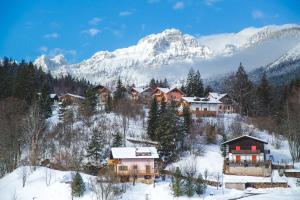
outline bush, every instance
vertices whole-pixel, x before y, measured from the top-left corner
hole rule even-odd
[[[71,184],[72,192],[72,196],[76,196],[79,197],[83,196],[83,194],[85,190],[85,185],[81,176],[77,171],[74,177],[73,175],[72,186]]]

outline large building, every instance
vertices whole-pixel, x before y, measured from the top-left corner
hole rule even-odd
[[[221,102],[222,103],[218,105],[218,112],[221,113],[234,113],[234,102],[231,97],[227,94],[226,93],[220,94],[221,93],[210,92],[207,96],[207,98],[216,100]]]
[[[184,94],[179,88],[175,87],[171,88],[166,88],[158,87],[153,91],[152,95],[156,100],[159,103],[164,100],[165,102],[169,103],[173,102],[171,101],[179,102],[184,95]]]
[[[179,110],[181,114],[182,111],[184,106],[185,108],[185,106],[189,107],[190,113],[191,113],[193,117],[202,117],[215,116],[219,113],[218,109],[222,102],[213,98],[209,98],[191,97],[182,97],[180,103]]]
[[[155,176],[159,176],[158,166],[155,160],[159,158],[156,147],[117,147],[115,148],[111,148],[110,158],[108,162],[109,166],[113,168],[114,173],[118,176],[124,181],[133,181],[133,179],[137,181],[141,181],[147,183],[153,183]]]
[[[226,154],[224,158],[224,174],[238,175],[261,176],[271,176],[272,166],[271,160],[269,158],[270,151],[265,148],[267,142],[255,137],[245,135],[229,140],[221,144],[225,147]]]

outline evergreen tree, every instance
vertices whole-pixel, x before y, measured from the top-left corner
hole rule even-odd
[[[196,192],[199,196],[203,194],[204,194],[205,190],[206,190],[206,186],[205,181],[203,178],[201,172],[198,176],[197,180],[196,181],[196,186],[195,190]]]
[[[93,130],[93,135],[90,141],[86,150],[87,154],[86,156],[93,165],[99,166],[106,156],[106,152],[105,145],[106,144],[105,137],[102,131],[100,131],[96,129]]]
[[[147,132],[148,137],[152,140],[155,140],[156,139],[155,134],[155,130],[157,125],[158,111],[158,106],[155,98],[153,98],[153,102],[152,102],[148,117],[148,121]]]
[[[205,96],[205,97],[209,95],[209,93],[213,91],[211,87],[209,85],[205,87],[203,96]]]
[[[171,190],[172,188],[173,194],[176,197],[182,196],[183,192],[183,186],[182,175],[180,170],[179,167],[177,167],[175,173],[174,177],[172,177]]]
[[[115,147],[121,147],[123,143],[123,141],[122,134],[119,132],[117,132],[113,137],[113,142],[112,146]]]
[[[85,185],[81,176],[77,171],[75,175],[73,178],[71,186],[72,190],[72,196],[80,197],[83,196],[84,193],[86,188],[85,189]]]
[[[222,144],[223,143],[227,141],[227,137],[226,134],[222,134],[221,145],[220,146],[221,155],[224,157],[226,156],[226,146]]]
[[[186,95],[189,96],[195,96],[194,93],[195,88],[194,87],[194,75],[195,73],[192,67],[189,71],[187,78],[186,85],[185,90],[186,88]]]
[[[107,103],[105,105],[105,112],[110,113],[112,110],[113,105],[112,107],[112,105],[113,101],[112,103],[112,98],[110,94],[108,94],[107,101]]]
[[[153,77],[150,81],[149,86],[150,88],[155,89],[157,86],[154,78]]]
[[[165,111],[161,112],[162,109],[160,109],[159,120],[159,122],[156,129],[155,134],[160,145],[159,149],[158,149],[160,156],[165,163],[168,163],[176,159],[177,155],[177,143],[182,135],[183,132],[181,124],[182,124],[176,112],[176,108],[173,105],[166,107]]]
[[[257,88],[257,100],[258,98],[257,105],[257,111],[258,115],[262,116],[266,116],[268,115],[270,111],[271,98],[270,91],[271,93],[271,88],[269,85],[266,75],[266,73],[264,72],[259,85]]]
[[[115,104],[117,102],[121,99],[125,97],[126,89],[123,85],[123,84],[119,76],[117,83],[116,90],[114,93],[114,100]]]
[[[41,93],[39,97],[39,103],[41,110],[42,113],[44,113],[45,117],[46,118],[50,117],[52,113],[51,107],[52,103],[50,97],[50,90],[49,86],[47,82],[44,82],[43,84]]]
[[[169,87],[169,84],[166,78],[165,78],[162,84],[162,87],[167,88]]]
[[[194,195],[196,187],[195,186],[193,182],[193,178],[192,174],[188,173],[184,183],[184,190],[185,194],[189,197],[192,197]]]
[[[97,102],[97,99],[96,94],[94,90],[89,88],[90,89],[87,89],[85,94],[85,98],[81,105],[81,109],[82,113],[86,116],[90,116],[95,113]]]
[[[183,109],[183,129],[184,133],[183,136],[185,136],[189,137],[190,135],[191,128],[192,122],[192,120],[189,107],[188,106],[184,106]],[[181,139],[180,137],[181,143],[181,148],[183,148],[184,144],[184,138],[186,137],[182,137]]]
[[[196,74],[194,76],[194,86],[195,84],[194,88],[195,86],[194,92],[194,96],[201,97],[203,96],[204,92],[204,90],[201,76],[199,71],[197,70]]]

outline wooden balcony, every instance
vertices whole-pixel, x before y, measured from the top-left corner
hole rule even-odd
[[[259,161],[255,162],[247,161],[236,162],[230,161],[225,161],[224,164],[229,167],[260,167],[265,166],[265,168],[269,168],[271,164],[271,161],[270,160],[267,160],[263,161]]]
[[[259,150],[232,150],[231,153],[236,154],[259,154],[262,152]]]
[[[119,171],[119,169],[116,173],[116,175],[121,176],[135,176],[133,175],[140,176],[158,176],[159,174],[158,170],[152,170],[148,171],[144,170],[133,170]]]

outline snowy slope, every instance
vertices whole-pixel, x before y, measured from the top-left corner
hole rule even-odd
[[[136,83],[136,85],[143,85],[149,81],[152,77],[157,78],[163,78],[167,77],[170,81],[175,81],[184,78],[189,68],[192,67],[199,70],[204,78],[214,75],[225,73],[237,68],[238,62],[242,61],[248,70],[269,64],[283,55],[300,43],[300,25],[289,24],[279,26],[273,25],[257,28],[252,27],[244,29],[237,33],[226,33],[214,35],[202,36],[194,36],[183,33],[175,29],[167,29],[160,33],[149,35],[139,40],[137,44],[126,48],[118,49],[112,52],[106,51],[100,51],[96,53],[90,58],[76,64],[67,64],[61,54],[59,57],[49,58],[44,55],[36,59],[35,64],[46,70],[50,70],[55,75],[59,75],[69,73],[78,77],[83,77],[95,83],[110,84],[118,78],[119,76],[129,83]]]

